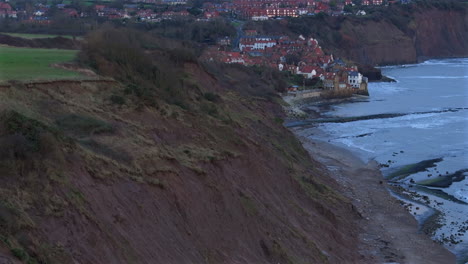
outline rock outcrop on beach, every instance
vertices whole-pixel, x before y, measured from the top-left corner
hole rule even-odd
[[[202,65],[193,60],[189,52],[174,44],[160,39],[152,43],[150,37],[122,30],[112,30],[90,39],[81,56],[82,61],[90,63],[98,73],[112,76],[117,80],[75,81],[9,82],[0,87],[0,140],[2,144],[0,159],[0,259],[18,259],[28,263],[344,263],[358,263],[360,258],[357,239],[359,215],[334,181],[325,174],[325,167],[311,159],[298,140],[282,124],[283,112],[274,89],[274,76],[262,76],[246,67],[234,65]],[[146,50],[139,45],[159,44]],[[133,44],[143,48],[132,50]]]

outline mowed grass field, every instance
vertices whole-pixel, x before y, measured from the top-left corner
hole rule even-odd
[[[76,77],[80,75],[76,72],[50,67],[50,64],[70,61],[74,59],[78,51],[74,50],[48,49],[24,48],[0,46],[0,80],[15,80],[54,79],[62,79]]]

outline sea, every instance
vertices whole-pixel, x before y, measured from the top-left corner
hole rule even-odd
[[[321,117],[311,129],[310,137],[332,143],[346,148],[352,151],[365,161],[375,160],[381,164],[382,172],[391,184],[400,187],[401,191],[391,193],[402,201],[419,222],[422,230],[428,220],[438,218],[428,231],[434,240],[443,244],[451,251],[457,255],[458,263],[468,263],[468,58],[456,58],[452,59],[429,60],[422,63],[385,67],[381,68],[383,74],[397,81],[369,83],[369,97],[358,96],[351,99],[309,104],[305,111],[319,112]],[[314,133],[317,128],[324,133]]]

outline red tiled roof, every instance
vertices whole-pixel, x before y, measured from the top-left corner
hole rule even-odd
[[[312,73],[314,69],[315,71],[316,69],[316,67],[312,66],[304,66],[300,68],[300,71],[304,73]]]
[[[7,11],[11,11],[12,10],[12,6],[11,8],[10,4],[2,2],[0,2],[0,9],[3,9]]]

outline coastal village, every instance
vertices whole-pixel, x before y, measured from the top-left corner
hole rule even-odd
[[[367,86],[368,80],[358,70],[356,66],[346,64],[343,60],[334,58],[333,55],[326,55],[316,39],[312,38],[307,39],[301,35],[296,39],[292,39],[286,36],[266,36],[258,35],[255,30],[245,30],[244,36],[240,37],[238,46],[231,49],[230,38],[223,38],[219,40],[217,45],[211,46],[205,50],[201,57],[202,60],[222,62],[230,64],[235,63],[247,66],[260,66],[273,68],[292,75],[301,75],[304,84],[306,80],[315,80],[314,88],[321,88],[319,89],[305,89],[298,85],[292,85],[287,88],[289,95],[300,97],[317,97],[322,95],[322,91],[326,94],[349,94],[354,93],[367,95]]]
[[[62,16],[72,18],[81,18],[94,17],[111,20],[130,20],[157,23],[164,20],[183,19],[195,19],[199,21],[206,21],[220,17],[229,17],[239,19],[247,19],[257,21],[287,17],[312,16],[322,13],[335,16],[344,15],[367,15],[363,9],[352,13],[350,7],[362,7],[364,10],[366,6],[384,6],[398,3],[405,4],[410,0],[241,0],[204,2],[196,6],[193,1],[183,0],[133,0],[126,2],[108,1],[74,1],[70,0],[56,1],[39,1],[35,3],[27,4],[20,2],[12,5],[9,0],[0,0],[0,18],[7,18],[16,20],[26,23],[51,24],[56,16]]]
[[[207,21],[220,18],[228,19],[232,22],[243,20],[263,21],[270,19],[280,19],[286,17],[313,16],[322,13],[334,16],[343,15],[365,15],[365,11],[360,10],[355,14],[349,13],[347,7],[373,5],[378,6],[396,3],[395,1],[369,0],[360,1],[344,0],[335,1],[325,0],[237,0],[222,2],[203,2],[199,7],[195,7],[193,3],[186,0],[136,0],[126,3],[122,2],[120,6],[113,3],[87,1],[84,5],[76,6],[76,1],[65,0],[57,4],[38,2],[32,6],[10,5],[9,0],[3,0],[0,4],[0,18],[14,19],[26,24],[52,24],[56,16],[67,17],[73,19],[97,18],[103,20],[129,20],[142,23],[159,23],[165,20],[186,20]],[[317,40],[313,38],[306,38],[300,35],[294,39],[287,36],[260,35],[256,30],[244,30],[238,25],[237,32],[237,37],[226,37],[218,39],[215,44],[207,47],[201,57],[202,60],[241,64],[247,66],[255,66],[270,67],[291,75],[297,75],[302,77],[301,82],[291,82],[289,86],[285,87],[290,95],[301,97],[318,96],[333,93],[355,93],[367,95],[367,80],[358,70],[356,66],[347,64],[344,60],[335,57],[331,54],[325,54]],[[407,0],[401,0],[401,3],[407,3]]]

